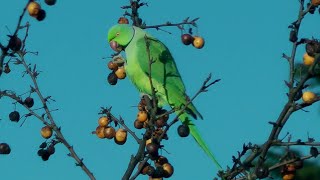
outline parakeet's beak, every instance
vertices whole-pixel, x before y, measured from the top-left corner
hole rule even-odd
[[[110,46],[114,51],[119,52],[123,50],[122,46],[121,46],[115,41],[110,41]]]

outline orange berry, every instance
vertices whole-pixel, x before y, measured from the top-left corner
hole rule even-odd
[[[115,72],[116,75],[118,79],[124,79],[126,77],[126,73],[124,68],[123,67],[119,67]]]
[[[99,126],[107,126],[109,124],[109,120],[107,116],[103,116],[99,118],[98,122]]]
[[[169,163],[165,163],[162,165],[164,172],[164,177],[167,178],[171,177],[174,171],[174,170],[173,166]]]
[[[306,66],[310,66],[314,63],[315,59],[314,57],[308,55],[308,53],[305,53],[303,56],[303,64]]]
[[[127,131],[123,129],[121,129],[121,128],[117,130],[115,136],[115,142],[120,145],[124,144],[126,142],[127,138]]]
[[[204,46],[205,42],[203,38],[199,36],[194,36],[193,45],[195,48],[200,49]]]
[[[104,135],[107,139],[111,139],[115,136],[116,132],[114,128],[112,127],[106,127],[104,130]]]
[[[316,98],[317,97],[316,94],[310,91],[305,91],[307,92],[304,92],[302,96],[302,100],[306,103],[310,103],[309,104],[313,102]]]
[[[137,120],[141,122],[145,122],[148,118],[148,115],[146,111],[139,111],[137,116]]]
[[[128,19],[124,17],[120,17],[118,20],[118,23],[121,24],[129,24],[129,23]]]
[[[51,127],[47,126],[44,126],[41,130],[41,136],[46,139],[47,139],[51,137],[53,132],[52,131]]]
[[[102,139],[105,138],[105,134],[104,133],[105,127],[101,126],[98,126],[96,129],[95,133],[98,137]]]
[[[30,16],[35,17],[36,17],[41,9],[41,7],[38,3],[33,1],[34,2],[30,2],[28,5],[27,9]]]

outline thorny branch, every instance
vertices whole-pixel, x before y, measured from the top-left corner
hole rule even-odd
[[[283,58],[287,59],[289,63],[289,82],[285,84],[288,86],[289,90],[288,96],[288,100],[280,114],[276,122],[270,122],[273,126],[272,130],[267,141],[262,145],[255,148],[243,161],[244,162],[238,161],[236,162],[231,170],[224,172],[220,172],[220,177],[228,179],[247,179],[248,177],[235,178],[248,170],[252,166],[252,162],[258,157],[258,162],[255,166],[255,169],[262,167],[266,159],[267,154],[271,146],[291,146],[295,145],[314,146],[318,146],[320,143],[312,142],[289,142],[285,143],[278,139],[281,131],[289,119],[292,113],[299,110],[311,105],[316,102],[320,100],[318,96],[313,102],[305,103],[297,103],[296,101],[298,98],[300,92],[306,87],[305,83],[311,78],[315,77],[315,68],[320,60],[319,54],[315,54],[315,60],[314,64],[310,67],[307,74],[294,86],[295,62],[295,58],[297,47],[303,43],[302,39],[301,41],[293,41],[292,51],[290,56],[283,54]],[[303,19],[313,5],[309,5],[305,10],[304,5],[304,0],[300,0],[300,8],[298,18],[297,20],[293,22],[291,26],[289,26],[294,32],[296,36],[298,35],[301,23]],[[278,163],[270,167],[269,172],[279,167],[289,163],[294,162],[294,160]],[[303,160],[310,158],[314,156],[308,156],[300,158]],[[257,178],[255,174],[251,174],[250,178]]]
[[[16,93],[12,91],[8,90],[0,90],[0,97],[8,97],[17,102],[27,109],[30,112],[24,117],[34,116],[46,125],[50,127],[54,131],[56,135],[56,139],[66,147],[69,151],[68,155],[76,161],[76,165],[81,167],[82,169],[88,176],[91,180],[95,180],[94,176],[84,163],[82,158],[78,156],[74,149],[65,138],[61,131],[61,128],[57,126],[54,120],[50,110],[47,103],[51,96],[44,97],[41,92],[36,79],[39,73],[36,69],[36,64],[32,70],[25,60],[25,56],[27,53],[25,47],[25,43],[27,39],[30,26],[28,22],[23,26],[21,26],[23,17],[24,17],[25,13],[30,2],[34,0],[29,0],[25,6],[19,18],[17,26],[15,30],[14,34],[9,36],[11,39],[17,36],[20,29],[26,28],[26,33],[24,38],[22,42],[22,46],[21,50],[13,50],[10,52],[9,43],[5,46],[0,43],[1,52],[0,61],[0,77],[3,71],[3,65],[4,61],[7,56],[12,56],[19,55],[15,58],[16,60],[16,64],[21,64],[25,69],[25,73],[28,74],[32,81],[34,87],[30,86],[32,92],[35,92],[38,96],[41,102],[43,107],[39,109],[44,109],[45,113],[41,115],[35,112],[35,110],[28,107],[22,100],[20,96],[16,95]]]
[[[133,23],[133,25],[139,27],[143,29],[150,29],[152,28],[158,30],[162,30],[159,28],[163,27],[167,27],[172,26],[178,27],[180,30],[184,30],[183,25],[190,25],[194,27],[198,27],[197,26],[196,22],[200,19],[199,18],[191,19],[191,21],[189,17],[179,23],[172,23],[168,21],[168,22],[162,24],[156,25],[146,25],[146,24],[140,17],[138,11],[139,8],[144,6],[148,6],[148,4],[146,3],[141,3],[140,0],[130,0],[130,5],[126,5],[121,7],[123,9],[131,9],[131,13],[125,11],[124,16],[129,16],[131,19]]]

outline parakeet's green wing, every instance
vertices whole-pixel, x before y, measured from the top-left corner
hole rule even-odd
[[[155,84],[161,84],[163,88],[159,87],[155,87],[159,92],[162,98],[165,98],[166,102],[172,106],[170,107],[179,107],[187,103],[187,97],[185,93],[185,87],[182,80],[173,58],[169,50],[163,43],[147,34],[147,38],[142,38],[138,40],[137,44],[141,46],[145,46],[145,47],[138,47],[139,49],[147,51],[146,48],[146,42],[149,44],[150,54],[151,60],[152,58],[153,63],[151,67],[151,74],[152,80],[156,82]],[[188,107],[187,112],[193,116],[194,118],[198,117],[202,118],[201,114],[197,111],[192,102]],[[142,70],[147,74],[149,73],[149,64],[150,63],[146,62],[139,63]],[[141,57],[141,61],[142,60],[148,59],[148,57]],[[148,53],[142,53],[138,55],[141,56],[141,54],[148,56]]]
[[[188,102],[185,92],[185,87],[182,80],[173,58],[168,48],[161,42],[145,32],[141,28],[134,27],[135,32],[131,42],[127,46],[125,50],[127,57],[126,71],[133,84],[138,88],[140,92],[152,95],[148,76],[150,71],[149,67],[150,63],[148,53],[152,61],[151,70],[151,77],[160,106],[168,104],[173,108],[178,108],[184,105]],[[198,115],[202,120],[202,117],[192,103],[190,103],[185,112],[180,115],[179,119],[183,122],[187,123],[190,129],[190,132],[198,144],[211,159],[212,159],[219,169],[221,169],[221,167],[202,138],[199,132],[193,124],[189,122],[191,116],[196,119]],[[148,52],[146,42],[149,46],[149,50]]]

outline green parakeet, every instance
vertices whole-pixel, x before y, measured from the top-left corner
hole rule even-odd
[[[149,73],[149,63],[150,63],[147,49],[145,36],[148,38],[150,53],[150,57],[154,62],[152,63],[151,72],[152,82],[156,92],[156,96],[158,100],[158,106],[170,105],[173,108],[178,108],[187,103],[187,97],[185,93],[185,87],[175,63],[175,62],[168,48],[161,42],[140,28],[124,24],[118,24],[109,29],[108,36],[108,41],[114,50],[119,50],[120,47],[125,50],[126,56],[126,60],[125,69],[128,76],[137,89],[142,93],[152,95],[151,87],[148,75]],[[214,162],[219,169],[221,169],[221,167],[202,138],[194,124],[188,123],[190,130],[190,132],[199,145],[204,151]],[[182,122],[189,121],[191,117],[195,119],[198,117],[203,118],[191,102],[184,113],[179,118]]]

